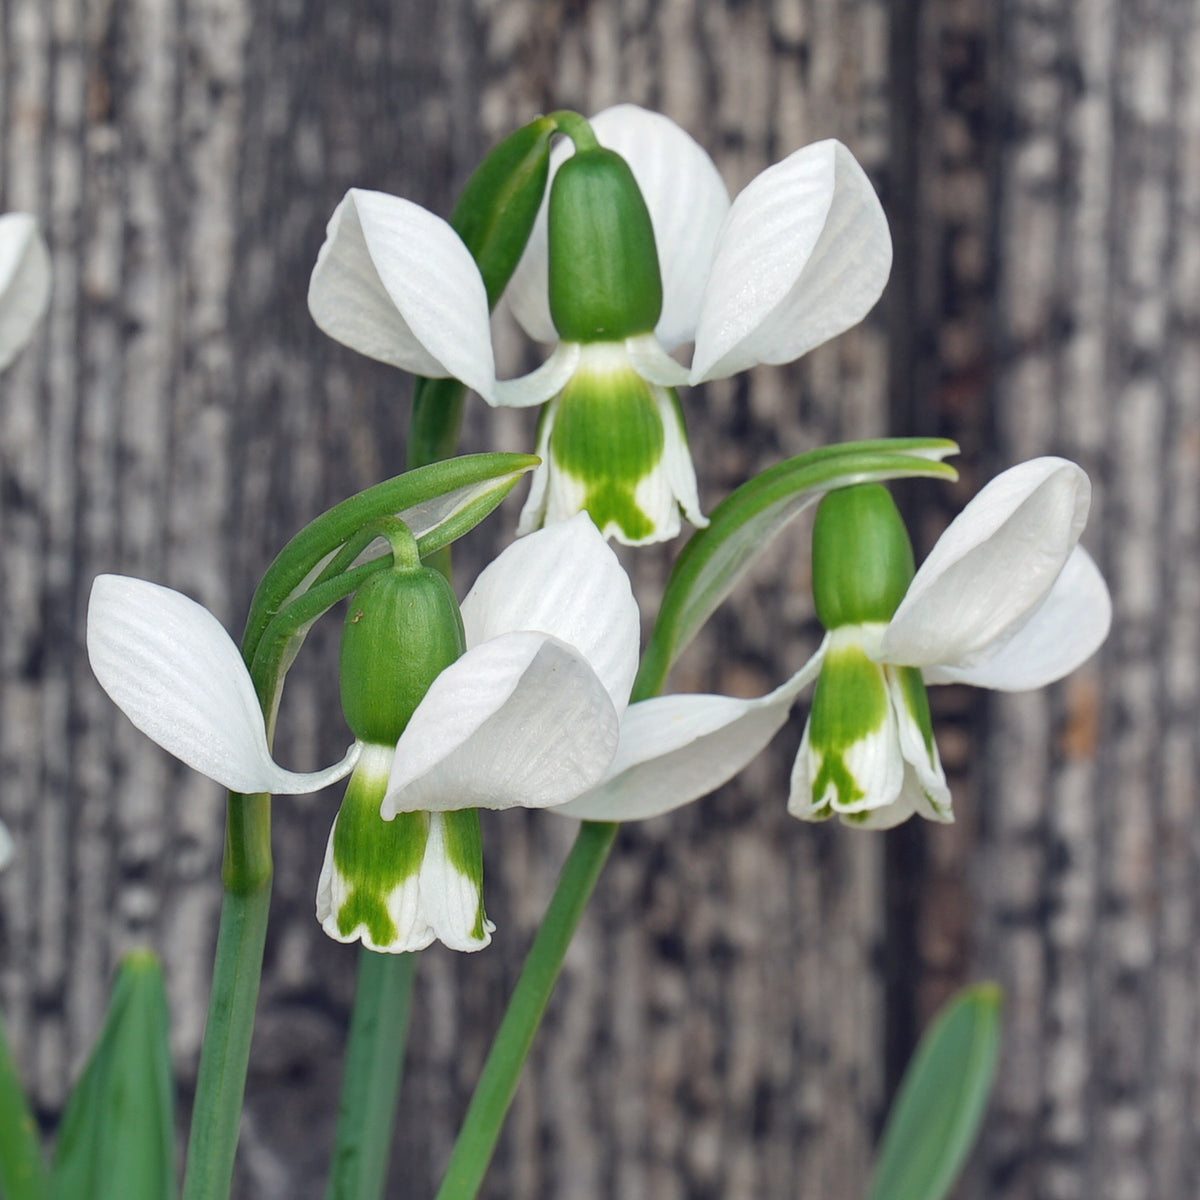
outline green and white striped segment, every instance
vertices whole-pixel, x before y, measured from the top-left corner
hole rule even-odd
[[[474,809],[438,813],[410,812],[385,820],[379,815],[394,755],[394,747],[365,743],[330,835],[317,893],[317,917],[326,933],[340,942],[360,941],[370,950],[391,954],[421,950],[437,938],[452,949],[471,951],[488,946],[494,925],[485,918],[482,899],[482,852],[478,816]]]
[[[635,368],[625,340],[581,344],[576,368],[562,389],[544,409],[539,427],[537,452],[545,464],[536,471],[518,532],[523,534],[586,510],[604,535],[637,546],[667,540],[679,534],[682,515],[700,528],[707,523],[700,512],[696,481],[682,415],[674,389],[651,381]]]
[[[830,632],[824,643],[822,667],[793,774],[789,811],[804,820],[825,820],[837,815],[846,823],[874,829],[890,828],[916,813],[934,821],[951,822],[950,796],[935,744],[926,691],[918,669],[881,664],[872,659],[886,624],[842,626]]]

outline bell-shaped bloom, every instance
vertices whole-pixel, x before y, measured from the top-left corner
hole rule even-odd
[[[0,370],[6,368],[31,338],[48,305],[50,290],[50,268],[49,253],[32,216],[24,213],[0,214]]]
[[[400,870],[395,863],[361,871],[338,862],[332,833],[318,896],[322,923],[333,936],[392,951],[420,948],[435,937],[463,949],[486,945],[477,885],[462,846],[471,833],[452,815],[471,808],[548,807],[575,797],[599,782],[617,750],[620,715],[626,707],[637,664],[639,618],[628,577],[589,519],[584,515],[509,546],[480,576],[461,607],[467,650],[435,679],[394,748],[354,744],[340,763],[316,773],[293,773],[273,762],[255,689],[237,648],[208,610],[176,592],[144,581],[106,574],[94,582],[88,616],[88,653],[98,681],[136,726],[184,762],[236,792],[298,793],[315,790],[355,770],[351,791],[375,796],[375,818],[404,816],[394,835],[418,846],[415,870]],[[347,927],[346,905],[364,917]],[[353,896],[367,878],[376,892]],[[387,930],[386,945],[373,938],[378,929]]]
[[[702,524],[692,463],[673,388],[727,377],[760,363],[784,364],[858,323],[876,302],[891,270],[891,241],[881,206],[863,170],[843,144],[830,140],[804,147],[760,174],[732,201],[710,157],[668,117],[621,104],[591,119],[598,142],[626,159],[648,209],[662,282],[662,308],[654,327],[612,340],[572,340],[558,336],[549,300],[549,237],[545,205],[506,295],[514,314],[532,338],[555,345],[547,360],[530,375],[510,381],[496,380],[486,291],[472,256],[448,224],[409,201],[373,192],[351,190],[334,213],[310,283],[309,307],[318,325],[332,337],[369,356],[425,376],[458,378],[492,405],[525,406],[547,403],[539,429],[537,453],[543,458],[521,518],[521,533],[587,508],[607,535],[631,544],[665,540],[679,532],[680,513]],[[556,171],[572,152],[564,141],[551,156]],[[689,368],[669,353],[694,342]]]
[[[916,813],[939,822],[952,820],[950,799],[932,731],[924,684],[956,682],[1009,691],[1037,689],[1070,673],[1096,651],[1108,633],[1112,603],[1096,565],[1078,543],[1090,505],[1090,481],[1076,464],[1057,458],[1040,458],[1015,466],[989,483],[950,525],[914,577],[890,620],[839,625],[829,630],[813,661],[821,667],[812,707],[792,776],[789,811],[802,819],[821,820],[837,815],[846,823],[869,828],[890,828]]]

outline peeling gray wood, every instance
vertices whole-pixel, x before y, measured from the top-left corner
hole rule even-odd
[[[485,1194],[579,1198],[787,1196],[839,1200],[861,1193],[888,1083],[935,1003],[965,978],[998,977],[1009,997],[998,1095],[963,1197],[1181,1200],[1197,1191],[1196,787],[1200,314],[1200,42],[1195,3],[765,0],[736,4],[498,0],[320,5],[293,0],[0,0],[0,208],[36,211],[55,251],[56,291],[43,334],[0,383],[0,809],[23,851],[0,880],[0,1008],[40,1114],[50,1126],[101,1016],[108,976],[125,947],[148,941],[167,961],[176,1066],[186,1102],[194,1077],[216,918],[222,813],[218,790],[161,755],[117,715],[86,670],[82,625],[90,579],[101,570],[138,574],[188,591],[236,628],[258,575],[285,538],[329,503],[401,469],[409,381],[326,340],[308,320],[304,290],[328,214],[350,185],[394,191],[442,212],[485,147],[538,110],[633,100],[668,112],[711,150],[732,190],[804,141],[841,136],[877,179],[897,240],[896,270],[884,305],[865,325],[789,368],[766,368],[683,396],[707,507],[753,472],[818,443],[888,431],[954,435],[965,449],[961,486],[902,492],[924,547],[983,479],[1016,459],[1051,451],[1079,459],[1097,484],[1089,542],[1112,582],[1118,622],[1106,653],[1069,682],[1038,696],[991,699],[947,689],[934,698],[960,824],[877,836],[792,822],[783,805],[802,714],[739,782],[690,810],[625,830],[568,961],[501,1145]],[[278,802],[276,894],[238,1174],[240,1196],[320,1197],[356,958],[316,930],[312,894],[336,795]],[[487,902],[500,931],[486,954],[423,954],[392,1186],[397,1195],[430,1195],[492,1030],[572,835],[552,814],[486,817]],[[799,666],[815,643],[803,529],[757,570],[678,666],[673,687],[757,694]],[[346,745],[333,680],[336,630],[318,628],[292,678],[281,723],[279,755],[299,768],[334,760]],[[468,410],[463,448],[529,448],[531,413]],[[512,533],[515,507],[497,516],[457,554],[463,584]],[[624,554],[644,598],[660,592],[668,553]],[[509,325],[501,334],[503,368],[531,365],[536,354]]]

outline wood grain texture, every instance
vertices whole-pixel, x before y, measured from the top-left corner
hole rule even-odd
[[[0,880],[0,1010],[48,1130],[101,1017],[109,973],[125,947],[148,942],[166,959],[175,1060],[187,1107],[203,1022],[217,909],[222,807],[217,789],[163,756],[121,718],[90,678],[82,642],[87,590],[98,571],[136,573],[189,592],[236,629],[258,575],[287,536],[328,504],[401,469],[409,380],[324,339],[307,317],[306,284],[330,212],[350,185],[400,193],[443,213],[486,146],[538,111],[632,100],[669,113],[711,151],[732,191],[804,141],[840,136],[873,174],[892,220],[897,264],[883,305],[864,325],[788,368],[764,368],[683,396],[706,507],[757,470],[816,444],[886,432],[947,434],[964,445],[962,485],[899,492],[924,547],[982,481],[1016,459],[1053,452],[1079,459],[1097,484],[1089,543],[1112,584],[1118,619],[1108,648],[1070,681],[1037,696],[996,698],[945,688],[934,699],[960,823],[875,836],[793,822],[783,807],[803,712],[736,784],[689,810],[624,830],[551,1005],[485,1190],[488,1197],[843,1200],[861,1194],[886,1097],[919,1028],[949,989],[971,977],[995,976],[1008,992],[1003,1068],[988,1128],[961,1190],[967,1200],[1186,1200],[1197,1193],[1197,738],[1200,638],[1200,6],[1164,0],[899,0],[444,0],[321,4],[290,0],[0,0],[0,207],[38,213],[53,248],[56,290],[44,331],[0,384],[0,811],[22,849]],[[314,886],[336,794],[276,804],[277,884],[236,1188],[248,1200],[321,1197],[354,971],[354,951],[325,940],[312,918]],[[488,1041],[572,834],[565,820],[523,812],[485,816],[487,901],[499,934],[483,955],[423,954],[391,1194],[430,1195]],[[815,644],[804,529],[789,532],[678,665],[673,688],[759,694],[800,665]],[[286,695],[277,750],[287,766],[311,768],[340,756],[348,737],[337,712],[334,627],[316,629]],[[463,448],[528,449],[533,416],[469,404]],[[462,586],[513,533],[512,504],[457,551]],[[650,614],[671,555],[667,549],[623,554]],[[536,363],[537,351],[501,322],[502,369]]]

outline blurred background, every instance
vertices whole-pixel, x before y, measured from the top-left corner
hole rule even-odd
[[[964,1200],[1185,1200],[1200,1191],[1197,723],[1200,710],[1200,6],[1190,0],[440,0],[356,0],[0,0],[0,209],[35,212],[53,249],[55,293],[42,333],[0,382],[0,809],[19,851],[0,879],[0,1012],[48,1130],[101,1019],[110,974],[124,949],[145,943],[165,958],[182,1107],[189,1107],[216,929],[223,797],[135,732],[91,680],[83,646],[85,603],[94,574],[119,570],[183,589],[239,630],[255,581],[287,536],[335,500],[403,469],[410,379],[327,340],[309,320],[304,294],[327,218],[350,185],[399,193],[443,214],[486,148],[540,111],[632,101],[667,112],[712,153],[731,191],[806,141],[839,136],[871,172],[889,214],[897,258],[883,302],[863,325],[789,368],[768,368],[683,394],[706,509],[757,470],[829,440],[897,434],[950,435],[963,445],[959,486],[897,485],[920,554],[981,482],[1017,460],[1050,452],[1079,460],[1096,484],[1087,543],[1110,581],[1117,619],[1103,653],[1059,687],[1017,698],[939,688],[933,701],[959,822],[876,835],[789,819],[784,799],[804,710],[735,785],[675,815],[625,829],[570,955],[486,1186],[487,1197],[846,1200],[861,1194],[885,1106],[921,1027],[952,988],[993,977],[1007,993],[1002,1068],[984,1135],[958,1193]],[[277,883],[235,1193],[246,1200],[322,1196],[357,952],[324,938],[312,917],[317,872],[339,796],[332,792],[275,804]],[[394,1195],[431,1195],[492,1032],[574,830],[564,818],[518,811],[485,817],[487,906],[499,933],[483,954],[423,953],[392,1176]],[[763,693],[804,662],[818,638],[808,596],[807,531],[784,537],[678,665],[671,689]],[[285,698],[277,754],[298,770],[334,761],[349,740],[337,706],[335,619],[316,629]],[[463,448],[531,449],[534,416],[470,401]],[[459,593],[513,531],[521,492],[457,551]],[[625,554],[648,618],[678,546]],[[503,370],[533,366],[539,354],[505,324]]]

